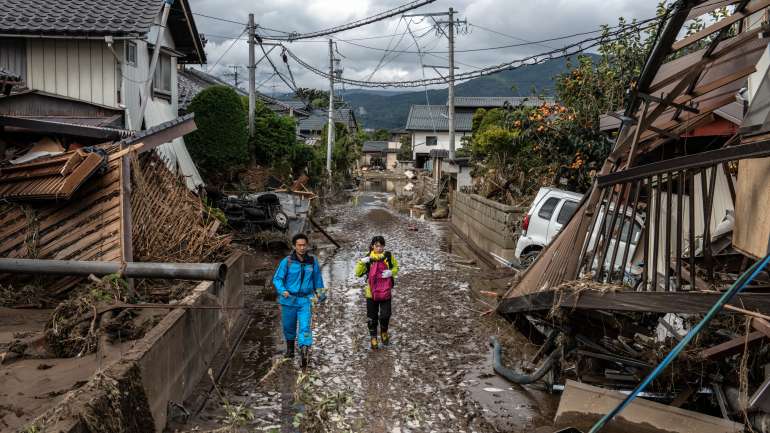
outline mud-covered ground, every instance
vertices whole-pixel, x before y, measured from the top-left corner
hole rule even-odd
[[[315,431],[391,433],[402,432],[526,432],[549,424],[555,410],[554,399],[536,388],[514,387],[492,374],[488,343],[489,335],[499,335],[508,351],[524,359],[529,351],[524,339],[513,331],[508,323],[492,314],[482,315],[491,308],[491,300],[474,293],[490,273],[477,268],[469,259],[452,252],[452,237],[447,223],[414,220],[387,207],[388,192],[362,192],[349,204],[335,206],[327,212],[337,221],[327,229],[343,246],[336,253],[324,248],[318,252],[329,293],[327,302],[316,309],[314,321],[315,342],[308,374],[301,374],[295,362],[280,362],[283,347],[277,304],[261,299],[260,287],[250,286],[252,321],[226,375],[201,412],[178,430],[207,431],[237,426],[233,431],[265,431],[282,432]],[[402,268],[393,293],[390,347],[370,350],[361,280],[353,276],[354,261],[363,256],[373,235],[383,235]]]

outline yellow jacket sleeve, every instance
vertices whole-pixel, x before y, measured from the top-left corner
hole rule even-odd
[[[365,274],[367,269],[366,264],[360,261],[357,261],[355,267],[354,272],[356,277],[361,277]]]
[[[396,277],[399,271],[399,264],[395,257],[391,253],[391,256],[392,268],[390,269],[392,273],[393,277]]]

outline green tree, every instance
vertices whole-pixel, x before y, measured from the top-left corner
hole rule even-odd
[[[369,139],[373,141],[389,141],[390,137],[390,134],[388,130],[384,129],[377,129],[377,130],[370,134],[370,138]]]
[[[318,90],[320,89],[304,88],[297,88],[295,91],[295,96],[300,99],[304,101],[310,105],[315,108],[321,108],[328,107],[329,94],[328,91]]]
[[[397,160],[402,161],[411,161],[413,158],[413,153],[412,148],[411,137],[407,136],[402,136],[400,140],[400,147],[399,151],[397,155]]]
[[[185,137],[187,147],[195,163],[206,177],[215,178],[224,174],[228,179],[232,179],[233,175],[247,164],[249,160],[247,122],[246,113],[239,97],[234,90],[226,86],[213,86],[204,90],[194,97],[189,106],[189,111],[195,113],[195,121],[198,129]]]

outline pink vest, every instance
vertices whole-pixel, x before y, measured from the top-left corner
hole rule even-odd
[[[391,299],[391,290],[393,286],[393,278],[382,278],[381,276],[383,271],[388,270],[388,267],[384,260],[379,261],[372,261],[369,268],[368,281],[371,291],[373,301],[383,301]]]

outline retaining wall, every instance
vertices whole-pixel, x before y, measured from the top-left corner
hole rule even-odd
[[[60,404],[39,418],[38,426],[44,431],[75,433],[92,431],[87,426],[83,415],[103,417],[108,424],[125,426],[125,431],[151,431],[144,428],[136,430],[137,423],[154,425],[154,432],[162,432],[166,424],[170,402],[181,402],[189,397],[197,383],[205,374],[214,356],[235,329],[243,304],[243,279],[245,260],[243,254],[237,253],[225,262],[228,268],[224,283],[202,282],[180,303],[188,305],[238,307],[226,309],[173,309],[151,330],[125,353],[121,360],[107,367],[79,389],[69,392]],[[131,393],[115,393],[115,389],[122,390],[132,389]],[[118,405],[122,410],[110,410]]]
[[[509,262],[515,262],[514,255],[517,238],[514,231],[515,224],[527,210],[521,208],[505,205],[485,198],[476,194],[469,194],[458,191],[453,194],[451,209],[451,223],[456,232],[479,253],[485,253],[490,256],[496,255]],[[493,259],[497,264],[502,265],[499,261]]]

